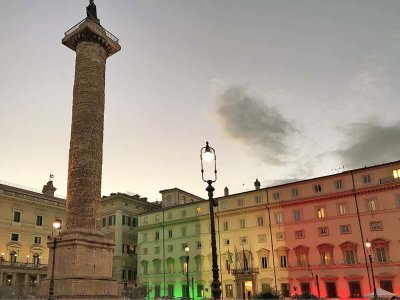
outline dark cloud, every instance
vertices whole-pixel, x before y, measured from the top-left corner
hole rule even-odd
[[[218,96],[217,101],[217,113],[221,120],[226,133],[237,140],[250,147],[265,160],[270,163],[277,164],[283,164],[282,156],[288,152],[287,137],[297,133],[296,127],[288,120],[275,108],[254,97],[250,96],[243,87],[231,86]]]
[[[347,141],[350,146],[333,152],[341,157],[346,168],[354,168],[383,163],[400,159],[400,124],[396,124],[391,126],[383,126],[373,123],[354,123],[349,125],[344,129],[346,134]]]

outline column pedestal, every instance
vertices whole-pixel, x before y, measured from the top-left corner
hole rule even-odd
[[[63,233],[61,239],[57,243],[56,250],[54,276],[54,297],[64,299],[99,299],[101,298],[106,299],[119,298],[120,292],[120,288],[116,281],[112,279],[112,265],[108,262],[112,261],[114,244],[112,240],[105,238],[102,234],[87,230],[81,229]],[[43,280],[40,286],[42,296],[48,295],[51,273],[49,272],[47,278]],[[50,251],[49,262],[52,261],[53,251]],[[51,269],[51,263],[49,263],[49,270]]]

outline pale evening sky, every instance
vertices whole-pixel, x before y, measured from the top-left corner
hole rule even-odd
[[[201,181],[199,151],[207,139],[216,150],[219,179],[215,185],[217,195],[222,195],[226,185],[232,193],[253,189],[253,182],[258,177],[263,187],[293,178],[302,179],[334,173],[333,169],[343,165],[348,169],[398,160],[400,151],[400,59],[400,0],[307,1],[165,0],[96,0],[97,10],[102,25],[120,39],[122,51],[108,59],[106,74],[106,99],[102,194],[130,191],[148,197],[151,202],[160,199],[159,190],[176,187],[206,198],[205,184]],[[60,196],[66,194],[67,170],[70,130],[75,53],[61,44],[64,32],[84,18],[88,1],[18,0],[0,2],[0,32],[2,48],[0,59],[0,180],[39,189],[47,182],[50,171],[55,175],[54,183]]]

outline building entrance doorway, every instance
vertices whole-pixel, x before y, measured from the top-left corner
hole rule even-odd
[[[244,299],[251,299],[252,297],[253,290],[253,286],[252,281],[245,281],[244,284],[245,296],[247,297]]]

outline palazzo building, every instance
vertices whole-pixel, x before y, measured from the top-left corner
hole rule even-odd
[[[50,180],[43,188],[42,193],[29,190],[4,184],[0,184],[0,249],[1,256],[0,260],[0,298],[20,297],[24,298],[30,295],[37,296],[39,283],[46,277],[48,256],[47,237],[52,235],[52,225],[55,219],[64,220],[65,200],[54,196],[54,191],[53,182]]]
[[[223,292],[222,297],[228,299],[249,299],[252,295],[261,291],[269,285],[280,291],[284,297],[307,293],[329,298],[358,298],[373,291],[373,278],[377,287],[400,295],[400,237],[398,229],[400,225],[400,161],[352,170],[336,174],[261,189],[257,179],[254,190],[230,195],[226,187],[224,197],[217,198],[218,206],[215,215],[217,235],[218,261]],[[209,202],[198,197],[193,202],[169,201],[169,190],[161,191],[163,195],[163,209],[139,215],[138,284],[147,287],[150,299],[164,296],[177,297],[185,295],[189,285],[190,297],[197,299],[211,297],[212,266],[209,209]],[[374,279],[371,273],[368,254],[373,260]],[[364,244],[368,239],[373,246],[368,249]]]

